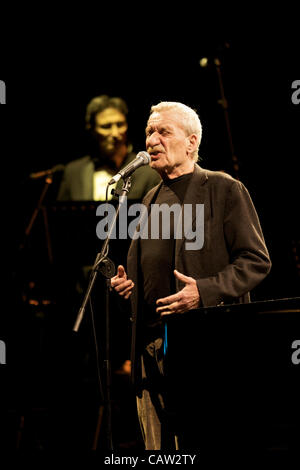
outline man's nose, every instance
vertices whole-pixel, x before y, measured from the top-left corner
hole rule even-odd
[[[117,125],[115,124],[113,124],[110,129],[110,132],[111,136],[115,137],[119,137],[120,133],[120,131]]]
[[[160,144],[160,136],[158,132],[154,132],[149,136],[147,137],[146,142],[146,146],[154,147],[156,145]]]

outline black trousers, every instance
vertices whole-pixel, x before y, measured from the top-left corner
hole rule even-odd
[[[176,410],[172,409],[171,405],[170,392],[168,389],[165,374],[165,366],[163,348],[163,338],[158,338],[147,344],[141,357],[142,375],[142,389],[137,399],[137,408],[139,420],[146,450],[176,450],[178,447],[178,441],[176,421]]]

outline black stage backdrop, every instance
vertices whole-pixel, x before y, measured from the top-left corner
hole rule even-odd
[[[6,87],[6,104],[0,107],[1,126],[2,198],[2,272],[4,276],[0,339],[6,344],[6,365],[0,365],[5,416],[2,442],[10,449],[90,448],[95,432],[99,399],[90,315],[86,318],[78,337],[74,339],[71,331],[83,291],[76,298],[67,292],[77,263],[92,262],[101,245],[95,236],[95,214],[93,205],[55,208],[55,200],[60,174],[56,175],[45,199],[54,262],[50,267],[45,236],[45,227],[42,213],[38,215],[25,248],[20,250],[25,230],[43,188],[44,180],[33,181],[28,177],[31,172],[47,169],[85,155],[88,143],[84,130],[85,105],[93,97],[103,93],[123,97],[129,105],[129,135],[135,151],[144,150],[144,130],[150,107],[162,100],[181,101],[197,110],[203,125],[203,138],[200,149],[201,166],[214,170],[223,170],[236,177],[229,145],[215,59],[219,59],[238,169],[238,177],[248,188],[258,212],[273,265],[270,276],[253,291],[252,300],[269,300],[299,296],[299,188],[298,177],[300,105],[292,102],[293,84],[299,77],[299,40],[261,27],[254,37],[246,34],[200,35],[195,28],[190,35],[175,31],[160,36],[154,27],[146,37],[141,30],[127,41],[127,27],[96,28],[90,36],[85,24],[59,41],[53,29],[44,40],[41,26],[37,26],[39,33],[23,42],[18,35],[18,45],[4,47],[0,76]],[[121,361],[127,358],[127,322],[117,316],[114,320],[113,367],[117,370]],[[130,430],[122,430],[115,437],[117,446],[124,444],[135,449],[142,445],[134,422]],[[115,244],[114,261],[125,260],[127,246]],[[95,311],[104,314],[101,295],[95,301]],[[208,57],[208,66],[204,68],[198,63],[202,57]],[[101,321],[98,317],[100,348],[102,349]],[[116,420],[125,419],[119,406]],[[38,306],[28,303],[28,299],[38,299]],[[11,43],[11,36],[6,36],[3,43]],[[123,436],[129,432],[130,439]]]

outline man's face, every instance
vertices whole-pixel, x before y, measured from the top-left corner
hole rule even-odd
[[[94,131],[98,139],[101,152],[107,155],[113,155],[118,149],[122,144],[126,143],[126,134],[128,126],[125,115],[116,109],[114,108],[108,108],[98,113],[95,117],[95,124]]]
[[[151,156],[151,161],[150,166],[162,174],[166,173],[171,175],[181,169],[185,168],[187,164],[191,161],[188,151],[189,147],[189,140],[178,113],[173,111],[164,111],[162,112],[155,112],[150,115],[146,129],[146,147],[147,151]]]

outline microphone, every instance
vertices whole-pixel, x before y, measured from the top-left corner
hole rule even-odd
[[[141,166],[150,164],[151,159],[150,155],[145,151],[140,151],[137,155],[135,159],[131,162],[124,168],[117,173],[109,182],[108,185],[110,185],[118,182],[121,178],[125,178],[132,174],[135,170]]]
[[[32,173],[28,176],[32,179],[37,179],[45,176],[50,175],[54,173],[59,171],[63,171],[65,167],[66,166],[62,164],[58,164],[50,169],[38,172]]]

